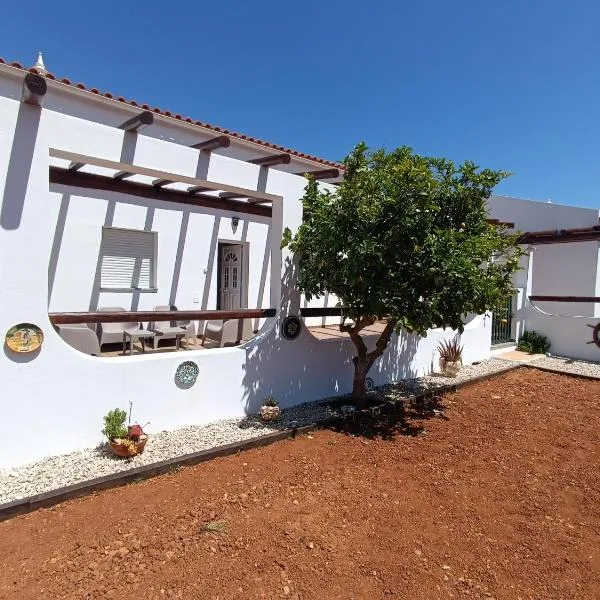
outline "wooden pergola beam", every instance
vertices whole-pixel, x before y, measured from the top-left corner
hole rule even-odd
[[[255,190],[251,190],[239,187],[173,173],[136,165],[113,161],[106,159],[79,154],[53,148],[49,148],[49,155],[54,158],[76,162],[80,162],[86,165],[101,167],[119,172],[123,172],[150,177],[156,179],[164,179],[193,186],[204,186],[207,190],[228,192],[233,194],[237,194],[241,197],[253,198],[270,202],[277,200],[281,200],[281,196]],[[109,178],[114,181],[113,177]]]
[[[113,175],[113,179],[114,178],[118,180],[122,180],[130,177],[134,175],[135,174],[130,172],[124,171],[119,171]]]
[[[51,184],[63,185],[96,190],[102,190],[149,199],[217,210],[243,214],[249,214],[264,217],[272,217],[272,210],[270,206],[262,206],[234,200],[224,199],[205,194],[190,195],[187,191],[174,190],[166,188],[158,188],[142,183],[131,181],[114,179],[113,177],[83,172],[73,172],[63,168],[51,166],[49,172]]]
[[[219,194],[219,197],[225,199],[233,199],[246,198],[249,196],[239,193],[223,192]]]
[[[555,302],[578,303],[600,303],[600,297],[569,296],[560,296],[538,295],[533,295],[529,296],[529,301],[537,301],[539,302],[543,301]]]
[[[495,225],[507,228],[514,228],[515,226],[514,222],[507,222],[501,221],[498,219],[486,219],[487,224]]]
[[[140,130],[153,124],[154,116],[152,112],[146,110],[134,116],[127,120],[118,127],[121,129],[131,132],[136,132]]]
[[[160,179],[156,179],[152,181],[152,186],[155,188],[160,188],[170,184],[174,183],[174,181],[167,179],[162,178]]]
[[[205,187],[206,186],[192,186],[187,189],[187,193],[191,195],[194,195],[202,192],[209,191],[210,191],[210,189]]]
[[[518,240],[518,244],[543,244],[564,243],[594,241],[600,241],[600,225],[587,228],[579,228],[559,230],[551,230],[528,232],[524,233]]]
[[[31,105],[40,106],[42,105],[44,97],[47,91],[47,83],[44,77],[33,73],[27,73],[24,79],[22,89],[22,94],[21,98],[23,102]]]
[[[211,151],[220,148],[226,148],[230,146],[231,141],[229,137],[225,135],[221,135],[199,143],[191,145],[192,148],[207,151]]]
[[[296,175],[305,176],[310,176],[317,180],[330,179],[339,177],[340,173],[339,169],[335,168],[326,169],[309,171],[303,171],[295,173]]]
[[[118,311],[54,313],[48,315],[51,322],[56,325],[94,323],[129,322],[185,320],[217,320],[240,319],[269,318],[276,316],[276,308],[266,309],[207,310],[185,311],[136,311],[126,312]]]
[[[267,167],[282,164],[289,164],[291,160],[290,154],[286,153],[281,153],[283,154],[271,155],[259,158],[249,160],[248,162],[254,164]]]

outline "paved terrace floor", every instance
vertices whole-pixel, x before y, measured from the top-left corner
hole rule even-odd
[[[348,334],[340,332],[338,325],[328,325],[324,326],[309,326],[308,328],[311,334],[318,340],[323,341],[348,338]],[[186,340],[182,338],[180,351],[193,350],[200,350],[220,347],[217,343],[211,340],[207,340],[203,346],[201,336],[194,340],[190,339]],[[159,346],[155,349],[146,344],[146,353],[165,353],[177,351],[175,347],[175,341],[171,339],[162,341]],[[109,357],[124,356],[121,342],[116,344],[107,344],[103,345],[102,357]],[[381,334],[385,326],[384,322],[378,322],[366,328],[361,332],[363,336],[367,337]],[[133,342],[133,355],[142,354],[142,346],[140,341]],[[129,355],[129,346],[127,346],[127,355]]]

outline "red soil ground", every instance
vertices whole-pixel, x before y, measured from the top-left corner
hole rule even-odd
[[[375,439],[326,430],[294,440],[184,469],[176,473],[77,500],[0,523],[0,599],[100,598],[189,599],[416,599],[459,598],[544,600],[600,598],[600,477],[598,466],[600,443],[600,383],[523,369],[467,388],[442,400],[444,414],[410,414],[410,428]],[[205,524],[217,521],[226,529],[219,532],[201,531]]]

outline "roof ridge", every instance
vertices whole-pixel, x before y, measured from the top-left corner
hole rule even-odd
[[[72,87],[116,101],[146,110],[190,124],[231,136],[242,141],[245,141],[290,154],[296,157],[344,170],[344,165],[338,162],[332,161],[282,146],[248,135],[226,129],[222,127],[203,122],[157,107],[152,107],[147,104],[138,102],[134,100],[127,100],[121,96],[116,96],[109,92],[101,92],[96,88],[91,88],[82,83],[74,83],[66,78],[59,78],[50,72],[44,72],[33,67],[27,68],[17,61],[10,62],[0,56],[0,63],[28,72],[34,73],[47,78]]]

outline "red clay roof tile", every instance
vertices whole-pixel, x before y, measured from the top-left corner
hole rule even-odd
[[[139,106],[146,110],[150,110],[158,114],[184,121],[189,123],[243,140],[247,140],[259,145],[280,150],[295,156],[344,170],[344,166],[339,163],[296,151],[291,149],[249,136],[222,128],[218,126],[198,121],[194,121],[188,117],[183,117],[178,114],[173,115],[170,111],[164,110],[157,107],[153,108],[146,104],[139,105],[135,100],[128,101],[120,95],[116,100],[137,107]],[[95,88],[88,88],[82,83],[73,84],[68,78],[63,78],[59,80],[63,84],[96,94],[100,94],[109,99],[115,99],[113,95],[109,92],[100,92]],[[25,69],[20,63],[16,62],[9,63],[0,56],[0,64],[10,64],[10,66],[26,71],[43,75],[49,79],[58,81],[56,77],[50,73],[41,73],[36,68]]]

